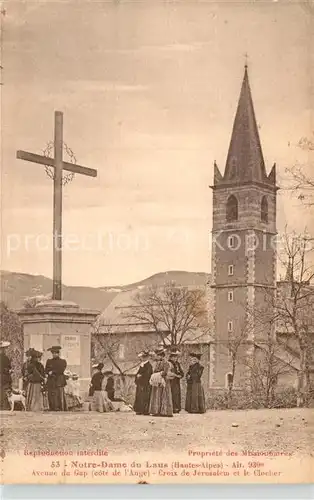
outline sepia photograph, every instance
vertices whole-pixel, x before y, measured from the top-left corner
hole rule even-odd
[[[220,0],[3,0],[0,9],[1,32],[0,83],[1,100],[0,405],[0,467],[2,484],[194,484],[311,483],[314,478],[314,125],[314,5],[313,0],[224,1]]]

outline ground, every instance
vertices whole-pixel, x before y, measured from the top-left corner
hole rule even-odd
[[[42,449],[58,450],[99,449],[107,448],[111,454],[120,454],[127,451],[138,452],[174,452],[192,447],[202,449],[225,449],[269,450],[291,452],[306,456],[312,452],[312,437],[314,433],[313,409],[274,409],[272,410],[226,411],[209,411],[204,415],[193,415],[182,413],[171,418],[140,416],[130,413],[109,413],[99,414],[91,412],[70,413],[48,413],[40,414],[20,412],[1,412],[0,420],[1,424],[1,449],[7,452]]]

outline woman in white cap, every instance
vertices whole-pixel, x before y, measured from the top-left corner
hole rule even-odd
[[[73,411],[82,407],[82,403],[80,399],[78,375],[75,373],[73,373],[69,370],[65,370],[64,374],[66,378],[67,384],[65,387],[65,394],[67,405],[67,410]]]
[[[7,396],[7,392],[12,389],[12,375],[11,377],[12,370],[11,361],[4,351],[10,346],[10,341],[1,341],[0,344],[0,410],[9,410],[10,407]]]
[[[170,363],[165,358],[165,352],[162,348],[155,351],[156,357],[156,364],[154,368],[154,372],[151,377],[150,382],[152,388],[150,402],[149,413],[154,416],[161,416],[172,417],[173,413],[172,396],[171,392],[170,379],[168,375],[170,371]]]
[[[80,386],[79,375],[76,373],[72,373],[71,382],[72,395],[74,399],[74,404],[73,409],[81,408],[82,406],[82,400],[80,394]]]

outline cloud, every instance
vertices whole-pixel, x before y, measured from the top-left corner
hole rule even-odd
[[[194,41],[195,42],[183,43],[174,43],[154,45],[151,44],[147,45],[141,45],[137,47],[122,48],[106,49],[102,51],[104,53],[120,55],[139,54],[145,54],[158,55],[158,53],[163,54],[163,53],[178,52],[184,53],[193,52],[212,45],[208,42]]]
[[[107,81],[85,80],[73,80],[67,82],[64,86],[64,91],[81,92],[140,92],[146,91],[150,88],[144,85],[134,84],[125,83],[120,81]]]

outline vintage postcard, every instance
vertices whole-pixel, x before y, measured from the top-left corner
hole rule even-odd
[[[3,484],[200,483],[310,483],[314,478],[313,438],[314,430],[314,288],[313,67],[314,5],[312,1],[117,0],[10,0],[1,3],[1,235],[0,442],[1,478]]]

